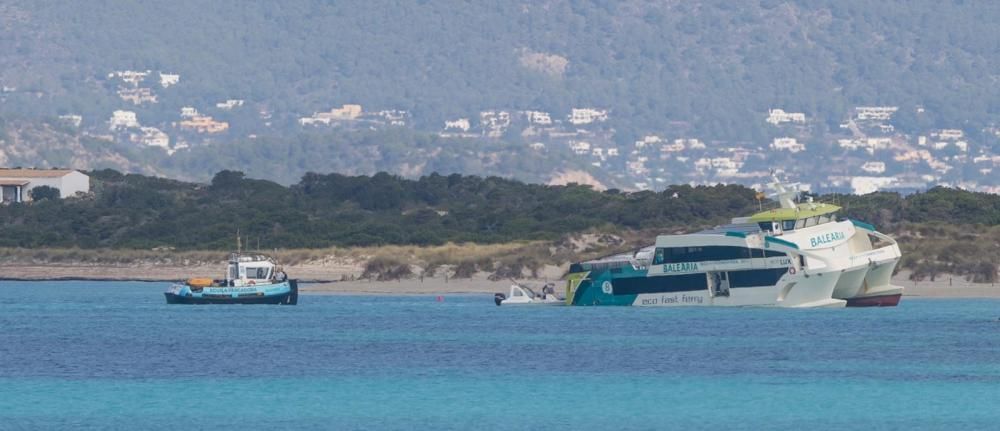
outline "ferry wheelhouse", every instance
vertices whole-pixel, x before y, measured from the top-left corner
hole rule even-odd
[[[293,305],[297,304],[298,292],[297,280],[289,279],[282,269],[268,255],[234,252],[230,256],[224,279],[192,278],[182,283],[171,285],[165,293],[167,304],[280,304]]]

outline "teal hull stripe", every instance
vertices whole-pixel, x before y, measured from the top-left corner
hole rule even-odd
[[[774,243],[786,246],[797,250],[799,247],[794,243],[774,237],[768,236],[764,238],[766,242]]]
[[[643,272],[630,272],[630,274],[623,276],[606,271],[591,274],[591,278],[580,283],[572,301],[573,305],[631,305],[639,294],[695,292],[706,291],[708,287],[706,273],[699,273],[649,277]],[[728,271],[730,288],[748,288],[775,285],[782,276],[787,272],[787,268],[756,269],[754,270]],[[611,284],[611,294],[607,293],[603,288],[606,282]]]
[[[869,230],[873,232],[877,231],[876,230],[876,229],[873,225],[852,219],[850,220],[854,226]]]

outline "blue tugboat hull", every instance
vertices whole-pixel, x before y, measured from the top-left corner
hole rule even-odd
[[[297,280],[290,280],[274,285],[262,285],[250,287],[232,288],[206,288],[199,291],[193,291],[187,286],[174,286],[168,291],[164,293],[168,304],[273,304],[296,305],[298,296]]]

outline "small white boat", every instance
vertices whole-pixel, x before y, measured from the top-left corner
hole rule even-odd
[[[494,299],[497,306],[504,305],[565,305],[565,299],[557,297],[554,292],[554,285],[548,284],[542,287],[541,293],[537,293],[529,287],[514,282],[510,287],[509,296],[502,293],[496,293]]]

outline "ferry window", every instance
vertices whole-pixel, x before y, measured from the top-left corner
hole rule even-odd
[[[239,275],[238,270],[236,266],[232,266],[230,267],[229,278],[232,279],[238,279]]]
[[[806,219],[806,221],[805,226],[808,227],[815,226],[817,223],[817,217],[810,217]]]
[[[795,221],[795,228],[798,229],[805,227],[805,219],[799,219]]]
[[[827,223],[831,221],[829,216],[824,216],[826,215],[818,217],[820,218],[817,224],[823,224]]]
[[[654,255],[653,264],[662,264],[665,262],[664,257],[664,249],[662,248],[657,248]]]
[[[698,262],[703,261],[715,261],[741,259],[746,259],[751,257],[749,248],[736,246],[706,246],[702,247],[682,247],[658,249],[663,251],[662,260],[654,260],[654,264],[671,263]]]
[[[767,232],[771,232],[773,228],[772,223],[770,222],[761,222],[760,221],[759,226],[761,230]]]
[[[872,248],[873,249],[877,249],[889,246],[891,242],[882,239],[876,236],[870,234],[868,235]]]
[[[783,230],[789,231],[790,230],[794,230],[796,224],[795,220],[787,220],[783,221]]]

